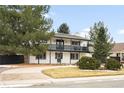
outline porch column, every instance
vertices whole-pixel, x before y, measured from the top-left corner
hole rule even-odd
[[[122,62],[122,53],[120,53],[120,62]]]
[[[81,56],[80,55],[80,51],[79,54],[79,60]]]
[[[49,56],[49,62],[51,65],[51,43],[52,45],[51,40],[50,38],[50,49],[49,53],[50,51]]]
[[[51,65],[51,52],[50,50],[49,57],[49,62]]]

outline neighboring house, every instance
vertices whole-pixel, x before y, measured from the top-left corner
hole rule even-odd
[[[48,50],[47,52],[42,55],[40,55],[40,59],[39,63],[42,64],[60,64],[58,63],[65,64],[74,64],[83,56],[91,56],[89,57],[93,56],[90,54],[89,48],[90,50],[89,44],[90,40],[79,36],[73,35],[68,34],[56,33],[52,39],[46,42],[49,45]],[[30,56],[29,59],[29,63],[38,63],[38,61],[37,56]]]
[[[120,62],[124,63],[124,43],[115,43],[115,44],[111,52],[112,54],[111,53],[110,57],[114,57],[119,58]]]

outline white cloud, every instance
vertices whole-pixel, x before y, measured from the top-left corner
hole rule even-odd
[[[81,31],[88,32],[90,31],[90,28],[86,28]]]
[[[122,29],[117,33],[120,34],[124,34],[124,29]]]
[[[83,37],[89,38],[89,33],[90,29],[88,28],[86,28],[80,31],[75,33],[77,35]]]

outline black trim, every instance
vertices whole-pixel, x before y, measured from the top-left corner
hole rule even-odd
[[[89,51],[88,47],[77,46],[67,45],[62,46],[64,45],[62,45],[50,44],[48,48],[48,51],[55,51],[68,52],[81,52],[88,53]]]

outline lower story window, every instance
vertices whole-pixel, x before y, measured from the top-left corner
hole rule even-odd
[[[46,53],[42,53],[44,54],[38,55],[37,54],[36,59],[46,59]]]
[[[63,53],[55,53],[55,59],[62,59],[63,57]]]
[[[77,60],[79,59],[79,54],[77,53],[71,53],[70,55],[70,59]]]
[[[124,53],[122,53],[122,61],[124,61]]]

